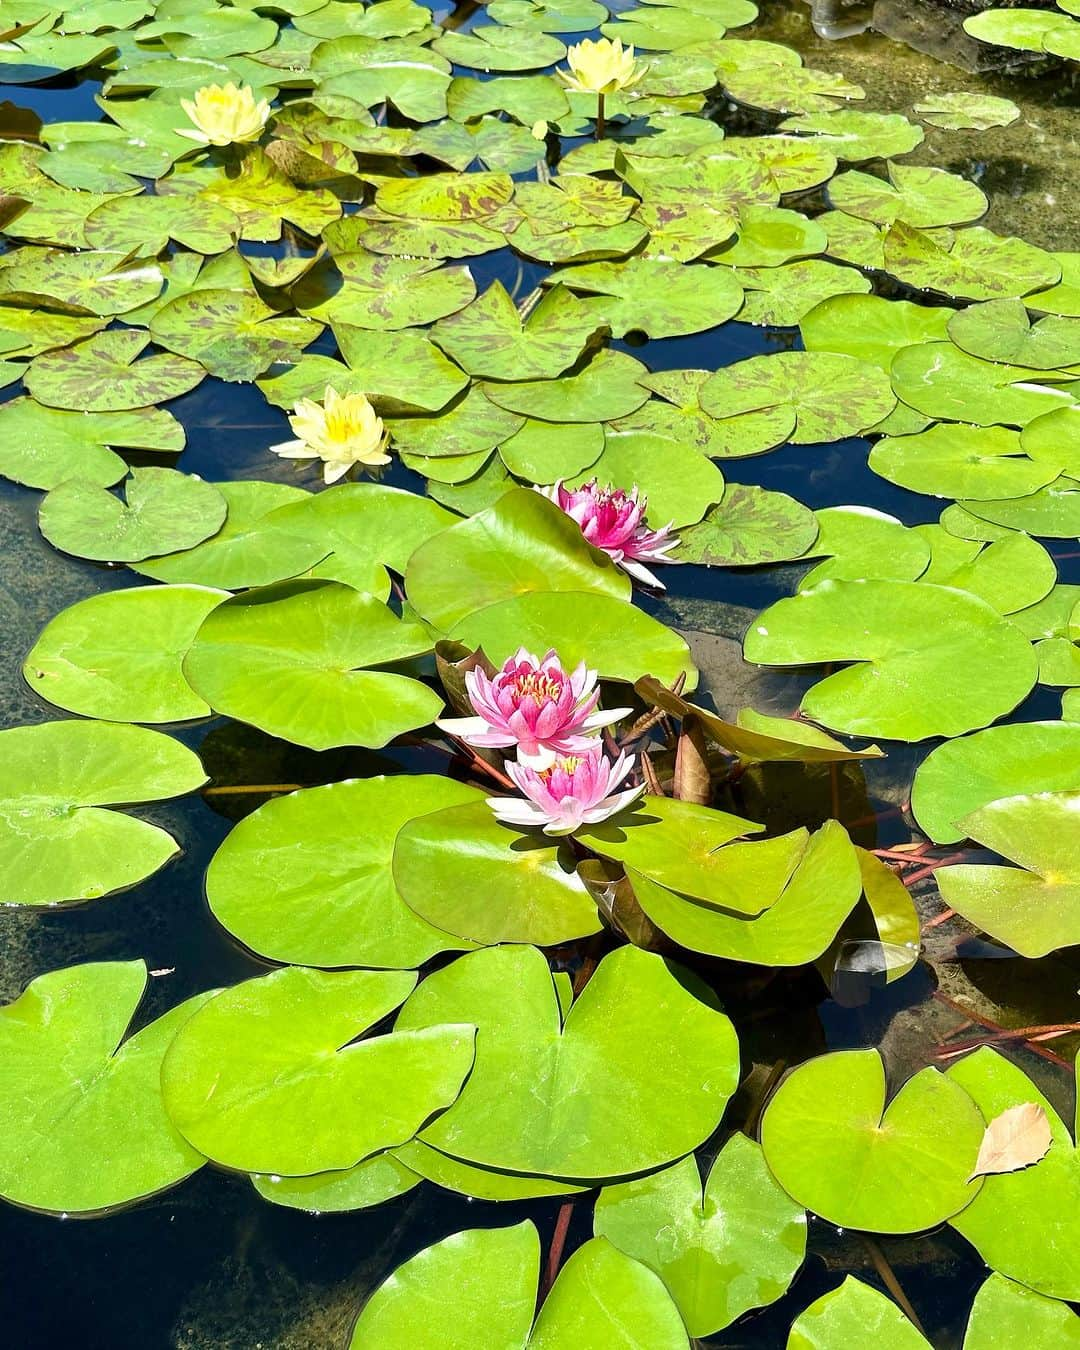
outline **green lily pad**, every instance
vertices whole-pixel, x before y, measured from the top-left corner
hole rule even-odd
[[[983,726],[1015,707],[1034,686],[1038,661],[1026,638],[983,600],[969,594],[919,582],[870,580],[866,581],[828,581],[770,606],[751,627],[743,644],[746,660],[780,666],[837,661],[854,662],[819,681],[801,700],[805,716],[838,732],[913,741],[935,736],[953,736]]]
[[[182,721],[208,715],[210,708],[188,685],[181,672],[181,661],[203,619],[228,593],[196,587],[168,587],[154,586],[94,594],[63,611],[45,627],[25,661],[22,674],[30,686],[51,704],[84,716],[112,721],[157,723]]]
[[[376,205],[383,212],[412,219],[452,222],[482,221],[509,203],[514,194],[514,182],[508,175],[499,173],[470,174],[464,182],[458,174],[428,174],[421,178],[389,179],[380,183],[376,193]]]
[[[1043,313],[1049,313],[1080,318],[1080,254],[1068,252],[1051,254],[1061,269],[1061,281],[1056,285],[1034,293],[1028,298],[1032,310]]]
[[[939,869],[936,879],[945,902],[973,924],[1026,957],[1037,958],[1064,947],[1080,944],[1080,869],[1076,861],[1080,844],[1080,790],[1067,792],[1044,792],[996,799],[958,819],[958,826],[969,836],[1019,866],[1014,867],[959,864]]]
[[[1021,447],[1024,453],[1041,465],[1052,467],[1067,477],[1080,480],[1080,405],[1072,404],[1042,415],[1028,423],[1021,434]]]
[[[1068,478],[1061,478],[1043,488],[1019,498],[988,501],[963,500],[960,504],[971,514],[993,526],[1003,526],[1011,530],[1022,530],[1034,536],[1050,538],[1075,538],[1080,535],[1080,485]]]
[[[956,232],[949,247],[898,219],[890,228],[885,239],[885,268],[900,280],[913,287],[941,292],[947,296],[975,300],[988,300],[1020,296],[1052,285],[1060,278],[1061,268],[1050,254],[1018,239],[1002,237],[982,227],[972,227]]]
[[[981,93],[953,92],[928,95],[914,105],[913,110],[922,120],[930,125],[948,130],[983,130],[1010,125],[1019,118],[1020,112],[1016,105],[1007,99]]]
[[[840,101],[864,99],[864,88],[849,82],[843,75],[807,68],[785,67],[782,78],[777,78],[775,70],[769,66],[739,68],[722,71],[721,78],[726,94],[736,102],[778,113],[800,115],[833,111],[838,108]]]
[[[971,556],[955,560],[934,556],[921,581],[965,590],[982,598],[1003,614],[1011,614],[1029,607],[1047,596],[1055,583],[1057,572],[1052,558],[1042,546],[1025,534],[1016,533],[972,551]],[[936,540],[958,542],[939,526],[918,527],[925,533],[936,532]]]
[[[138,561],[163,552],[193,546],[217,532],[226,517],[226,503],[214,487],[197,477],[169,469],[151,467],[132,470],[125,487],[125,501],[96,484],[77,479],[64,480],[43,498],[39,511],[39,528],[46,539],[58,549],[75,556],[113,562]]]
[[[961,740],[950,741],[934,749],[917,769],[912,792],[912,808],[922,831],[938,844],[956,843],[965,837],[960,822],[996,800],[1026,793],[1080,790],[1080,727],[1070,723],[1046,721],[987,728]]]
[[[888,182],[859,171],[850,171],[833,178],[828,187],[829,202],[837,209],[879,225],[892,225],[896,220],[917,229],[970,223],[982,217],[988,209],[988,200],[976,184],[941,169],[887,162]]]
[[[108,317],[120,315],[153,299],[160,291],[165,278],[155,263],[130,259],[122,252],[86,250],[80,253],[50,251],[24,262],[17,254],[0,272],[0,297],[5,303],[24,304],[45,303],[46,307],[59,308],[72,313]]]
[[[542,69],[563,60],[566,54],[566,47],[559,39],[537,29],[521,29],[482,24],[466,33],[447,31],[433,43],[433,50],[456,65],[484,71],[520,71]]]
[[[526,942],[542,947],[575,940],[599,931],[602,926],[595,905],[575,869],[577,863],[570,848],[499,823],[486,802],[471,800],[467,803],[416,815],[401,828],[393,851],[393,880],[402,899],[426,922],[473,943]]]
[[[213,857],[205,878],[209,907],[222,926],[253,951],[270,960],[313,966],[417,967],[441,951],[461,949],[470,945],[420,919],[404,902],[395,887],[391,865],[397,834],[413,817],[479,801],[483,810],[482,794],[469,786],[429,775],[406,775],[346,781],[300,791],[269,801],[235,827]],[[355,828],[359,818],[370,823],[362,832]]]
[[[993,9],[972,15],[965,19],[963,26],[966,32],[984,42],[1024,51],[1043,52],[1045,38],[1056,29],[1060,28],[1067,22],[1058,10],[1043,11],[1020,7],[1021,8]]]
[[[872,1232],[909,1233],[931,1228],[961,1211],[978,1192],[980,1182],[969,1182],[985,1129],[978,1107],[954,1080],[929,1067],[909,1078],[886,1107],[886,1080],[882,1059],[875,1049],[829,1053],[802,1064],[789,1074],[764,1110],[760,1137],[769,1169],[792,1198],[833,1224]]]
[[[463,123],[490,113],[505,112],[529,128],[539,121],[554,122],[567,115],[569,107],[564,89],[551,75],[500,77],[482,81],[469,77],[455,77],[446,93],[449,117]],[[551,6],[545,6],[545,13],[552,14]]]
[[[311,70],[319,75],[319,95],[324,99],[337,96],[348,98],[368,109],[389,101],[408,119],[421,123],[440,120],[447,112],[446,92],[451,80],[449,62],[428,48],[409,38],[395,39],[358,35],[331,39],[317,46],[311,57]]]
[[[826,233],[818,224],[796,211],[772,207],[746,206],[740,213],[737,238],[723,247],[712,251],[710,260],[741,268],[773,267],[823,252],[828,243]]]
[[[1049,1152],[1036,1166],[1005,1174],[986,1176],[981,1191],[969,1207],[950,1221],[994,1270],[1046,1296],[1075,1301],[1080,1291],[1080,1281],[1075,1260],[1080,1224],[1080,1161],[1069,1130],[1046,1097],[1018,1066],[988,1047],[982,1047],[949,1067],[948,1075],[971,1095],[988,1124],[1005,1110],[1031,1101],[1045,1110],[1053,1139]]]
[[[230,248],[242,229],[237,215],[223,205],[207,200],[141,195],[137,197],[117,197],[103,203],[87,216],[85,231],[88,242],[98,249],[137,250],[145,257],[160,253],[172,239],[184,247],[203,254],[221,253]]]
[[[183,449],[185,441],[183,426],[165,409],[92,413],[47,407],[26,396],[0,405],[0,474],[29,487],[49,490],[72,477],[102,487],[112,486],[127,474],[127,463],[109,447],[176,453]]]
[[[282,317],[255,294],[225,289],[206,289],[179,296],[156,313],[150,321],[150,334],[159,345],[199,363],[207,372],[225,381],[251,381],[275,363],[297,361],[302,350],[319,335],[322,325],[300,316]]]
[[[799,863],[772,905],[756,916],[744,916],[705,905],[665,887],[633,868],[628,873],[634,894],[647,916],[659,929],[688,950],[762,966],[797,966],[816,960],[825,952],[859,899],[862,890],[858,861],[845,830],[836,821],[830,821],[808,841]]]
[[[9,350],[17,351],[20,357],[29,358],[41,352],[64,347],[95,334],[104,327],[107,321],[100,318],[61,314],[45,310],[18,308],[7,306],[0,308],[0,329],[18,339],[16,346]]]
[[[649,391],[638,382],[647,371],[642,364],[625,353],[605,348],[598,353],[577,373],[563,375],[560,379],[483,385],[485,396],[499,406],[522,415],[549,421],[578,422],[610,421],[630,414],[647,401]]]
[[[0,731],[0,858],[6,882],[0,903],[12,905],[50,905],[97,898],[130,887],[149,876],[179,852],[179,845],[165,830],[133,817],[101,808],[112,805],[169,798],[197,789],[206,779],[197,755],[168,737],[144,728],[74,720],[64,720]]]
[[[518,419],[523,425],[499,445],[499,453],[503,463],[510,472],[525,482],[544,485],[571,478],[596,464],[603,454],[606,440],[603,424],[545,422],[534,419]]]
[[[596,1203],[593,1232],[654,1271],[664,1282],[678,1306],[691,1336],[711,1336],[751,1309],[772,1303],[786,1291],[802,1262],[806,1243],[806,1215],[772,1179],[759,1146],[741,1134],[734,1134],[718,1154],[704,1186],[693,1156],[643,1179],[604,1188]]]
[[[290,966],[263,977],[247,980],[214,996],[187,1021],[168,1049],[160,1073],[165,1105],[175,1126],[193,1146],[220,1164],[240,1170],[297,1176],[347,1168],[389,1147],[408,1141],[431,1115],[454,1102],[473,1061],[473,1028],[463,1024],[357,1039],[396,1008],[415,987],[413,972],[369,971],[328,972]]]
[[[929,417],[984,426],[1005,425],[1020,427],[1042,414],[1073,403],[1068,392],[1040,383],[1040,372],[978,359],[963,352],[950,342],[931,342],[903,347],[894,357],[891,368],[892,386],[900,400]]]
[[[468,616],[504,600],[534,592],[592,592],[626,602],[630,597],[630,581],[602,552],[586,542],[577,523],[541,495],[526,488],[506,493],[495,505],[437,535],[421,545],[411,557],[406,570],[406,587],[411,603],[426,620],[447,631]]]
[[[215,484],[228,509],[225,521],[218,533],[193,547],[135,562],[132,569],[161,582],[197,585],[233,590],[265,585],[298,575],[325,558],[331,544],[302,530],[295,531],[269,517],[280,507],[308,500],[309,494],[301,488],[272,482],[238,481]]]
[[[159,1082],[160,1063],[169,1043],[209,995],[196,995],[124,1041],[124,1033],[147,987],[147,969],[143,961],[87,963],[45,974],[34,980],[20,998],[0,1009],[0,1040],[5,1066],[5,1090],[0,1108],[0,1194],[4,1199],[36,1210],[67,1215],[107,1211],[168,1188],[201,1169],[206,1159],[180,1136],[165,1113]]]
[[[1028,1339],[1051,1350],[1073,1350],[1080,1342],[1080,1317],[1063,1303],[1051,1299],[995,1273],[990,1275],[978,1292],[972,1307],[964,1342],[964,1350],[1000,1350]]]
[[[770,411],[783,407],[794,410],[797,422],[789,438],[794,444],[813,444],[854,436],[880,421],[895,405],[895,399],[880,369],[849,356],[824,352],[781,352],[750,358],[720,369],[701,389],[701,407],[716,419]]]
[[[779,267],[735,268],[735,278],[746,291],[743,307],[738,316],[740,321],[768,326],[795,326],[820,303],[833,296],[868,292],[870,288],[870,281],[859,272],[821,259],[805,259],[791,262]]]
[[[390,419],[388,427],[395,447],[400,453],[430,458],[455,459],[478,454],[486,455],[495,448],[511,441],[526,425],[525,419],[495,406],[476,388],[470,388],[461,399],[447,410],[431,417],[405,417]]]
[[[429,723],[442,708],[442,700],[428,687],[401,674],[365,668],[403,660],[430,651],[431,639],[419,624],[401,621],[379,600],[333,581],[287,581],[234,597],[212,611],[200,629],[184,661],[184,677],[215,711],[248,723],[272,735],[318,750],[353,744],[379,748],[398,735]]]
[[[881,1292],[848,1275],[840,1286],[817,1299],[793,1322],[786,1350],[852,1350],[860,1344],[871,1343],[883,1350],[930,1350],[930,1344],[899,1309]]]
[[[695,43],[722,39],[731,20],[728,10],[733,7],[733,0],[729,0],[725,5],[710,6],[707,10],[693,9],[684,5],[638,8],[619,16],[613,21],[601,25],[601,31],[608,39],[620,39],[624,44],[647,51],[661,51],[676,50]],[[735,23],[745,23],[756,15],[756,8],[747,3],[737,6],[745,16],[735,19]]]
[[[558,272],[558,280],[572,289],[600,297],[591,302],[590,311],[605,322],[616,338],[636,330],[656,339],[707,331],[736,315],[743,304],[742,289],[735,277],[721,269],[650,259],[632,259],[623,263],[599,262]]]
[[[969,354],[987,360],[1042,370],[1051,370],[1080,362],[1080,320],[1050,315],[1032,325],[1025,304],[1020,299],[1001,299],[959,310],[950,320],[948,332],[951,340]]]
[[[393,1350],[421,1343],[431,1329],[431,1309],[436,1306],[448,1314],[441,1336],[447,1350],[496,1345],[511,1350],[556,1350],[569,1345],[603,1344],[655,1350],[688,1350],[689,1342],[677,1308],[655,1274],[602,1239],[592,1239],[573,1254],[561,1270],[533,1325],[540,1269],[540,1241],[531,1221],[512,1227],[467,1230],[426,1249],[401,1266],[370,1298],[354,1326],[350,1350]]]
[[[434,1027],[450,1019],[466,1018],[478,1027],[476,1064],[455,1106],[420,1133],[425,1142],[457,1158],[510,1172],[584,1180],[619,1177],[661,1165],[687,1153],[712,1132],[738,1079],[738,1046],[729,1019],[698,1000],[682,986],[659,957],[625,945],[604,958],[564,1020],[545,958],[533,947],[502,946],[470,953],[429,977],[403,1008],[395,1026],[398,1031]],[[647,1059],[639,1053],[643,1043],[651,1047]]]
[[[945,340],[947,336],[947,324],[952,311],[943,307],[927,307],[871,295],[838,295],[823,301],[801,320],[800,327],[805,350],[843,353],[889,371],[894,355],[904,347]]]
[[[922,537],[893,517],[863,507],[839,506],[823,509],[815,513],[819,528],[817,538],[803,556],[824,556],[826,560],[813,567],[800,581],[799,590],[806,590],[825,580],[852,580],[875,579],[909,581],[921,576],[930,561],[930,548]]]
[[[681,636],[622,598],[593,592],[535,591],[496,603],[468,615],[454,626],[448,636],[473,648],[483,647],[490,660],[501,664],[522,645],[535,652],[555,647],[570,668],[585,659],[602,677],[632,683],[649,673],[669,684],[685,673],[688,693],[697,685],[697,673],[688,646]]]
[[[445,268],[430,260],[398,259],[367,253],[349,253],[322,260],[292,290],[292,300],[303,313],[318,320],[346,323],[361,329],[389,331],[428,324],[468,305],[475,295],[475,284],[468,268]]]
[[[791,497],[755,486],[728,483],[721,504],[708,511],[702,521],[681,532],[678,556],[680,561],[715,566],[750,566],[788,560],[802,556],[817,537],[819,527],[813,511]]]
[[[1059,471],[1055,464],[1033,462],[1025,456],[1019,433],[1004,428],[949,424],[936,426],[915,435],[882,439],[872,447],[868,461],[871,469],[888,480],[913,491],[944,498],[993,499],[1025,495],[1055,480]]]
[[[183,395],[200,383],[206,373],[196,362],[165,352],[136,360],[151,340],[145,333],[134,330],[119,330],[102,333],[74,346],[46,352],[34,359],[25,378],[26,388],[41,404],[84,412],[103,412],[142,408]]]
[[[252,1176],[253,1186],[262,1198],[273,1204],[314,1214],[351,1212],[376,1206],[407,1193],[420,1184],[422,1177],[403,1164],[391,1151],[367,1159],[351,1168],[303,1177],[257,1174]]]
[[[395,1150],[394,1154],[427,1180],[447,1190],[477,1199],[496,1201],[527,1200],[580,1193],[585,1187],[538,1177],[524,1177],[476,1166],[448,1156],[416,1139]]]
[[[436,343],[474,378],[497,380],[551,380],[575,364],[602,323],[601,318],[561,285],[550,289],[524,321],[501,282],[496,281],[480,298],[436,326],[432,334]]]
[[[925,135],[923,129],[900,114],[875,113],[844,109],[790,117],[780,124],[780,130],[812,136],[821,148],[831,151],[839,161],[856,162],[877,158],[891,159],[909,152],[921,144]]]

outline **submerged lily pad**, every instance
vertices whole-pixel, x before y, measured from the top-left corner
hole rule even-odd
[[[703,1185],[693,1156],[643,1179],[604,1188],[596,1203],[593,1231],[654,1271],[664,1282],[676,1302],[692,1337],[706,1337],[724,1328],[749,1309],[772,1303],[786,1291],[803,1260],[806,1243],[806,1217],[802,1208],[789,1199],[769,1173],[759,1145],[737,1133],[721,1148]]]
[[[5,1063],[5,1089],[0,1105],[0,1194],[4,1199],[36,1210],[67,1215],[105,1211],[166,1189],[198,1171],[207,1160],[176,1131],[165,1111],[159,1081],[161,1060],[172,1039],[210,995],[196,995],[125,1040],[123,1035],[147,987],[147,969],[143,961],[87,963],[45,974],[34,980],[20,997],[0,1010],[0,1049]]]
[[[226,502],[213,485],[175,470],[151,467],[132,470],[125,487],[125,500],[96,485],[77,479],[64,480],[43,498],[39,512],[39,526],[46,539],[58,549],[75,556],[113,562],[135,562],[169,551],[193,547],[217,532],[226,518]]]
[[[177,1130],[195,1147],[220,1164],[245,1171],[297,1176],[342,1169],[411,1138],[429,1116],[453,1103],[473,1062],[473,1027],[446,1025],[357,1039],[402,1003],[416,983],[414,973],[383,971],[326,972],[292,966],[241,983],[214,996],[187,1021],[170,1046],[160,1069],[165,1106]]]
[[[416,967],[441,951],[465,948],[469,943],[420,919],[399,895],[390,869],[397,834],[413,818],[460,805],[484,801],[477,788],[424,774],[347,781],[303,790],[268,802],[236,826],[215,854],[206,875],[207,902],[218,921],[245,945],[270,960],[313,966]],[[361,832],[357,820],[368,822]]]
[[[802,1064],[786,1078],[766,1108],[761,1125],[762,1145],[770,1170],[791,1197],[836,1225],[874,1232],[907,1233],[928,1229],[958,1213],[974,1199],[981,1183],[969,1181],[985,1128],[977,1106],[955,1081],[928,1067],[909,1078],[887,1107],[884,1065],[877,1050],[832,1052]]]
[[[63,611],[46,626],[26,659],[22,672],[28,684],[49,702],[70,712],[112,721],[157,723],[182,721],[207,715],[210,707],[187,685],[180,664],[203,619],[228,593],[195,586],[163,587],[155,586],[94,594]]]
[[[0,731],[0,859],[5,879],[0,904],[50,905],[97,898],[130,887],[156,871],[180,850],[178,844],[163,828],[104,807],[174,797],[198,788],[206,780],[198,756],[169,737],[145,728],[75,720],[64,720]]]
[[[778,602],[761,614],[746,635],[744,651],[747,660],[781,666],[836,661],[854,662],[816,683],[801,701],[804,715],[840,732],[915,741],[942,735],[954,736],[985,725],[1014,708],[1035,684],[1038,663],[1027,639],[984,601],[962,592],[918,582],[868,580],[864,581],[829,581]]]
[[[429,723],[442,708],[442,699],[425,685],[402,674],[366,668],[403,660],[430,651],[431,639],[419,624],[400,621],[381,601],[334,581],[287,581],[236,596],[216,608],[203,623],[183,663],[185,678],[215,711],[245,721],[271,734],[317,750],[348,745],[380,747],[396,736]]]
[[[619,1177],[664,1164],[694,1148],[714,1130],[738,1078],[738,1041],[728,1019],[687,992],[659,957],[625,945],[604,958],[567,1015],[563,1018],[546,960],[535,948],[503,945],[468,954],[427,979],[405,1005],[396,1023],[396,1031],[435,1027],[447,1021],[467,1020],[478,1027],[476,1064],[455,1106],[420,1133],[424,1142],[463,1160],[512,1172],[584,1180]],[[648,1058],[639,1053],[643,1043],[651,1047]]]

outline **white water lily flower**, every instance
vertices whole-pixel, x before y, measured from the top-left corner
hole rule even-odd
[[[585,40],[567,49],[568,71],[558,71],[559,76],[570,89],[576,92],[608,95],[630,88],[642,78],[646,68],[637,66],[634,46],[624,47],[619,39]]]
[[[230,81],[223,86],[212,84],[196,90],[193,99],[180,99],[181,106],[194,125],[194,129],[178,129],[177,134],[205,145],[222,146],[259,140],[270,114],[270,104],[265,98],[257,102],[252,89],[246,85],[239,87]]]
[[[269,447],[272,452],[286,458],[323,460],[324,478],[328,485],[343,476],[355,464],[372,467],[388,464],[391,457],[386,453],[387,435],[383,423],[366,397],[359,393],[340,394],[330,386],[326,386],[322,405],[307,398],[299,400],[289,421],[298,439]]]

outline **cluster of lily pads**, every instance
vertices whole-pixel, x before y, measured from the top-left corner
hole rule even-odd
[[[24,678],[63,717],[0,732],[0,899],[32,909],[101,899],[148,878],[180,850],[168,831],[120,808],[197,791],[207,782],[200,756],[160,727],[226,717],[308,750],[380,748],[408,735],[452,751],[456,774],[356,778],[274,796],[230,830],[205,876],[213,918],[274,971],[191,999],[124,1039],[148,980],[143,962],[94,962],[44,974],[0,1014],[0,1197],[44,1213],[102,1213],[178,1184],[208,1163],[245,1175],[269,1202],[315,1212],[363,1210],[429,1183],[484,1200],[552,1199],[598,1188],[593,1238],[571,1256],[536,1310],[540,1246],[532,1224],[459,1234],[407,1261],[359,1313],[355,1346],[420,1343],[435,1305],[461,1345],[683,1347],[782,1297],[804,1262],[808,1212],[844,1229],[907,1234],[950,1222],[993,1271],[971,1309],[965,1350],[1010,1346],[1037,1325],[1047,1347],[1077,1343],[1079,1167],[1071,1131],[1020,1068],[992,1049],[911,1077],[889,1102],[877,1052],[831,1053],[794,1068],[763,1108],[759,1140],[730,1132],[704,1181],[694,1151],[714,1145],[740,1078],[739,1042],[701,958],[833,973],[852,942],[871,943],[890,982],[917,963],[920,921],[905,885],[835,819],[781,833],[713,804],[755,766],[833,766],[882,756],[878,741],[937,741],[913,779],[912,817],[932,843],[975,842],[1012,864],[941,867],[942,897],[973,926],[1030,958],[1080,943],[1080,587],[1062,584],[1044,540],[1080,536],[1080,254],[1050,253],[978,226],[987,198],[960,176],[903,162],[927,133],[908,117],[852,110],[864,91],[778,45],[728,33],[756,17],[748,0],[656,0],[612,14],[594,0],[492,0],[466,31],[412,0],[283,0],[249,6],[110,0],[45,11],[31,0],[3,0],[0,77],[23,84],[80,69],[103,79],[99,122],[24,124],[0,143],[0,382],[23,390],[0,405],[0,475],[41,492],[40,533],[64,555],[126,567],[144,582],[90,596],[55,616],[26,655]],[[831,666],[789,718],[692,702],[699,675],[685,639],[632,601],[666,563],[748,567],[813,564],[745,633],[745,660],[767,667]],[[943,504],[938,523],[912,526],[857,505],[819,509],[725,474],[731,460],[867,436],[875,474]],[[254,383],[296,436],[266,448],[267,479],[211,482],[150,460],[184,450],[183,423],[166,406],[207,380]],[[928,1344],[892,1301],[852,1278],[804,1311],[790,1330],[794,1350]],[[788,348],[704,370],[652,368],[626,346],[712,331],[729,322],[792,329]],[[1018,115],[1001,101],[958,92],[912,110],[931,128],[987,127]],[[984,1156],[1012,1111],[1038,1110],[1050,1142],[1008,1166]],[[1040,683],[1065,690],[1062,719],[998,725]],[[396,461],[426,480],[426,495],[361,477]],[[271,454],[318,462],[329,487],[310,492]],[[749,134],[727,134],[713,112],[720,97],[745,110]]]
[[[1042,8],[1015,7],[999,9],[989,8],[966,19],[963,24],[966,31],[982,41],[997,46],[1072,60],[1080,60],[1080,7],[1075,0],[1056,0],[1055,4]]]

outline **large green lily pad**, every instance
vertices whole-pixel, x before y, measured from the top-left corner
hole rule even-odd
[[[228,593],[193,586],[155,586],[100,593],[90,596],[61,612],[41,633],[22,666],[25,680],[47,701],[70,712],[111,721],[156,723],[177,722],[208,715],[210,707],[193,691],[182,675],[181,661],[204,618]]]
[[[630,414],[647,401],[648,391],[639,381],[647,372],[641,363],[624,352],[604,348],[577,373],[563,375],[560,379],[483,385],[484,394],[499,406],[522,415],[550,421],[577,422],[610,421]]]
[[[986,300],[1021,296],[1052,285],[1060,278],[1061,268],[1049,253],[1015,238],[1004,238],[982,227],[975,226],[957,232],[949,246],[899,220],[890,227],[885,239],[885,269],[910,286],[939,292],[951,297],[973,300]]]
[[[455,1157],[511,1172],[584,1180],[619,1177],[658,1166],[688,1152],[712,1132],[738,1079],[738,1046],[730,1022],[683,987],[659,957],[625,945],[605,957],[564,1019],[545,958],[533,947],[502,946],[470,953],[428,978],[401,1011],[396,1029],[431,1028],[449,1020],[471,1020],[478,1028],[476,1065],[455,1107],[420,1133],[423,1141]]]
[[[1080,1317],[1062,1302],[1044,1296],[999,1274],[993,1273],[980,1288],[973,1304],[964,1340],[964,1350],[1004,1350],[1011,1345],[1022,1344],[1026,1340],[1052,1350],[1074,1350],[1080,1343]]]
[[[161,353],[137,360],[150,338],[139,330],[119,330],[98,334],[77,345],[44,353],[33,361],[26,377],[26,388],[41,403],[52,407],[95,412],[142,408],[183,395],[201,382],[205,373],[200,365],[184,357]]]
[[[833,1224],[875,1232],[904,1233],[928,1229],[958,1213],[976,1196],[980,1183],[969,1181],[986,1127],[976,1105],[955,1081],[928,1067],[910,1078],[887,1105],[884,1066],[877,1050],[831,1052],[802,1064],[787,1077],[765,1109],[760,1136],[769,1168],[790,1196]]]
[[[104,807],[174,797],[198,788],[206,779],[197,755],[170,738],[145,728],[75,720],[64,720],[0,731],[0,861],[4,878],[0,904],[44,906],[97,898],[130,887],[155,872],[180,851],[177,842],[163,828]]]
[[[387,971],[327,972],[292,966],[241,983],[216,995],[188,1020],[168,1049],[160,1074],[165,1103],[173,1123],[191,1144],[220,1164],[240,1170],[297,1176],[345,1168],[410,1139],[431,1115],[453,1103],[473,1062],[473,1027],[457,1024],[357,1039],[401,1004],[415,985],[414,973]]]
[[[657,1273],[677,1303],[691,1336],[709,1337],[752,1308],[771,1304],[785,1292],[802,1262],[806,1244],[806,1216],[801,1207],[792,1202],[770,1175],[759,1146],[741,1134],[734,1134],[719,1152],[703,1185],[693,1156],[643,1179],[604,1188],[596,1202],[593,1231]]]
[[[907,527],[894,517],[867,508],[852,506],[838,506],[823,509],[815,513],[819,528],[817,538],[803,556],[826,558],[808,572],[798,586],[801,591],[826,580],[860,580],[865,579],[914,580],[925,572],[931,556],[930,548],[918,532]]]
[[[819,681],[801,700],[805,716],[840,732],[915,741],[942,735],[953,736],[983,726],[1015,707],[1034,686],[1038,662],[1026,638],[984,601],[966,593],[919,582],[869,581],[828,581],[769,607],[750,627],[743,648],[747,660],[778,666],[831,662],[854,662]]]
[[[217,920],[245,945],[270,960],[313,966],[416,967],[441,951],[466,948],[469,943],[418,918],[397,891],[391,869],[397,834],[414,817],[483,800],[478,789],[427,774],[352,780],[304,790],[269,801],[235,827],[213,857],[205,878],[208,903]],[[368,822],[363,830],[356,829],[357,820]]]
[[[891,376],[894,390],[902,401],[929,417],[984,426],[1003,425],[1022,427],[1039,415],[1073,404],[1069,393],[1041,382],[1041,372],[985,361],[965,353],[950,342],[931,342],[903,347],[892,359]]]
[[[802,557],[818,535],[818,522],[810,509],[786,494],[754,486],[728,483],[721,503],[708,511],[702,521],[680,533],[679,561],[715,566],[752,566]]]
[[[336,582],[312,580],[281,583],[236,596],[214,610],[200,628],[183,662],[184,676],[214,710],[315,750],[347,745],[383,746],[396,736],[429,723],[442,708],[442,700],[425,685],[402,674],[366,668],[403,660],[430,651],[430,637],[421,625],[400,620],[379,600]]]
[[[1001,299],[959,310],[949,322],[949,337],[958,346],[970,354],[983,359],[1043,370],[1051,370],[1080,362],[1080,320],[1050,314],[1032,325],[1026,306],[1020,299]]]
[[[946,498],[997,499],[1024,495],[1050,483],[1059,475],[1056,464],[1032,462],[1024,453],[1018,432],[1001,427],[938,424],[918,434],[880,440],[870,451],[869,466],[886,479],[912,491]]]
[[[201,1168],[206,1158],[183,1139],[165,1113],[159,1080],[161,1060],[173,1038],[209,995],[202,994],[186,1001],[124,1041],[124,1033],[143,996],[148,976],[144,961],[85,963],[37,977],[18,999],[0,1009],[0,1051],[3,1063],[3,1091],[0,1095],[0,1194],[4,1199],[37,1210],[68,1215],[110,1210],[178,1183]]]
[[[634,258],[622,263],[598,262],[558,272],[558,280],[572,289],[597,297],[590,304],[590,311],[607,324],[616,338],[637,330],[655,338],[679,336],[708,330],[735,316],[743,304],[742,288],[734,276],[723,269],[652,259]]]

